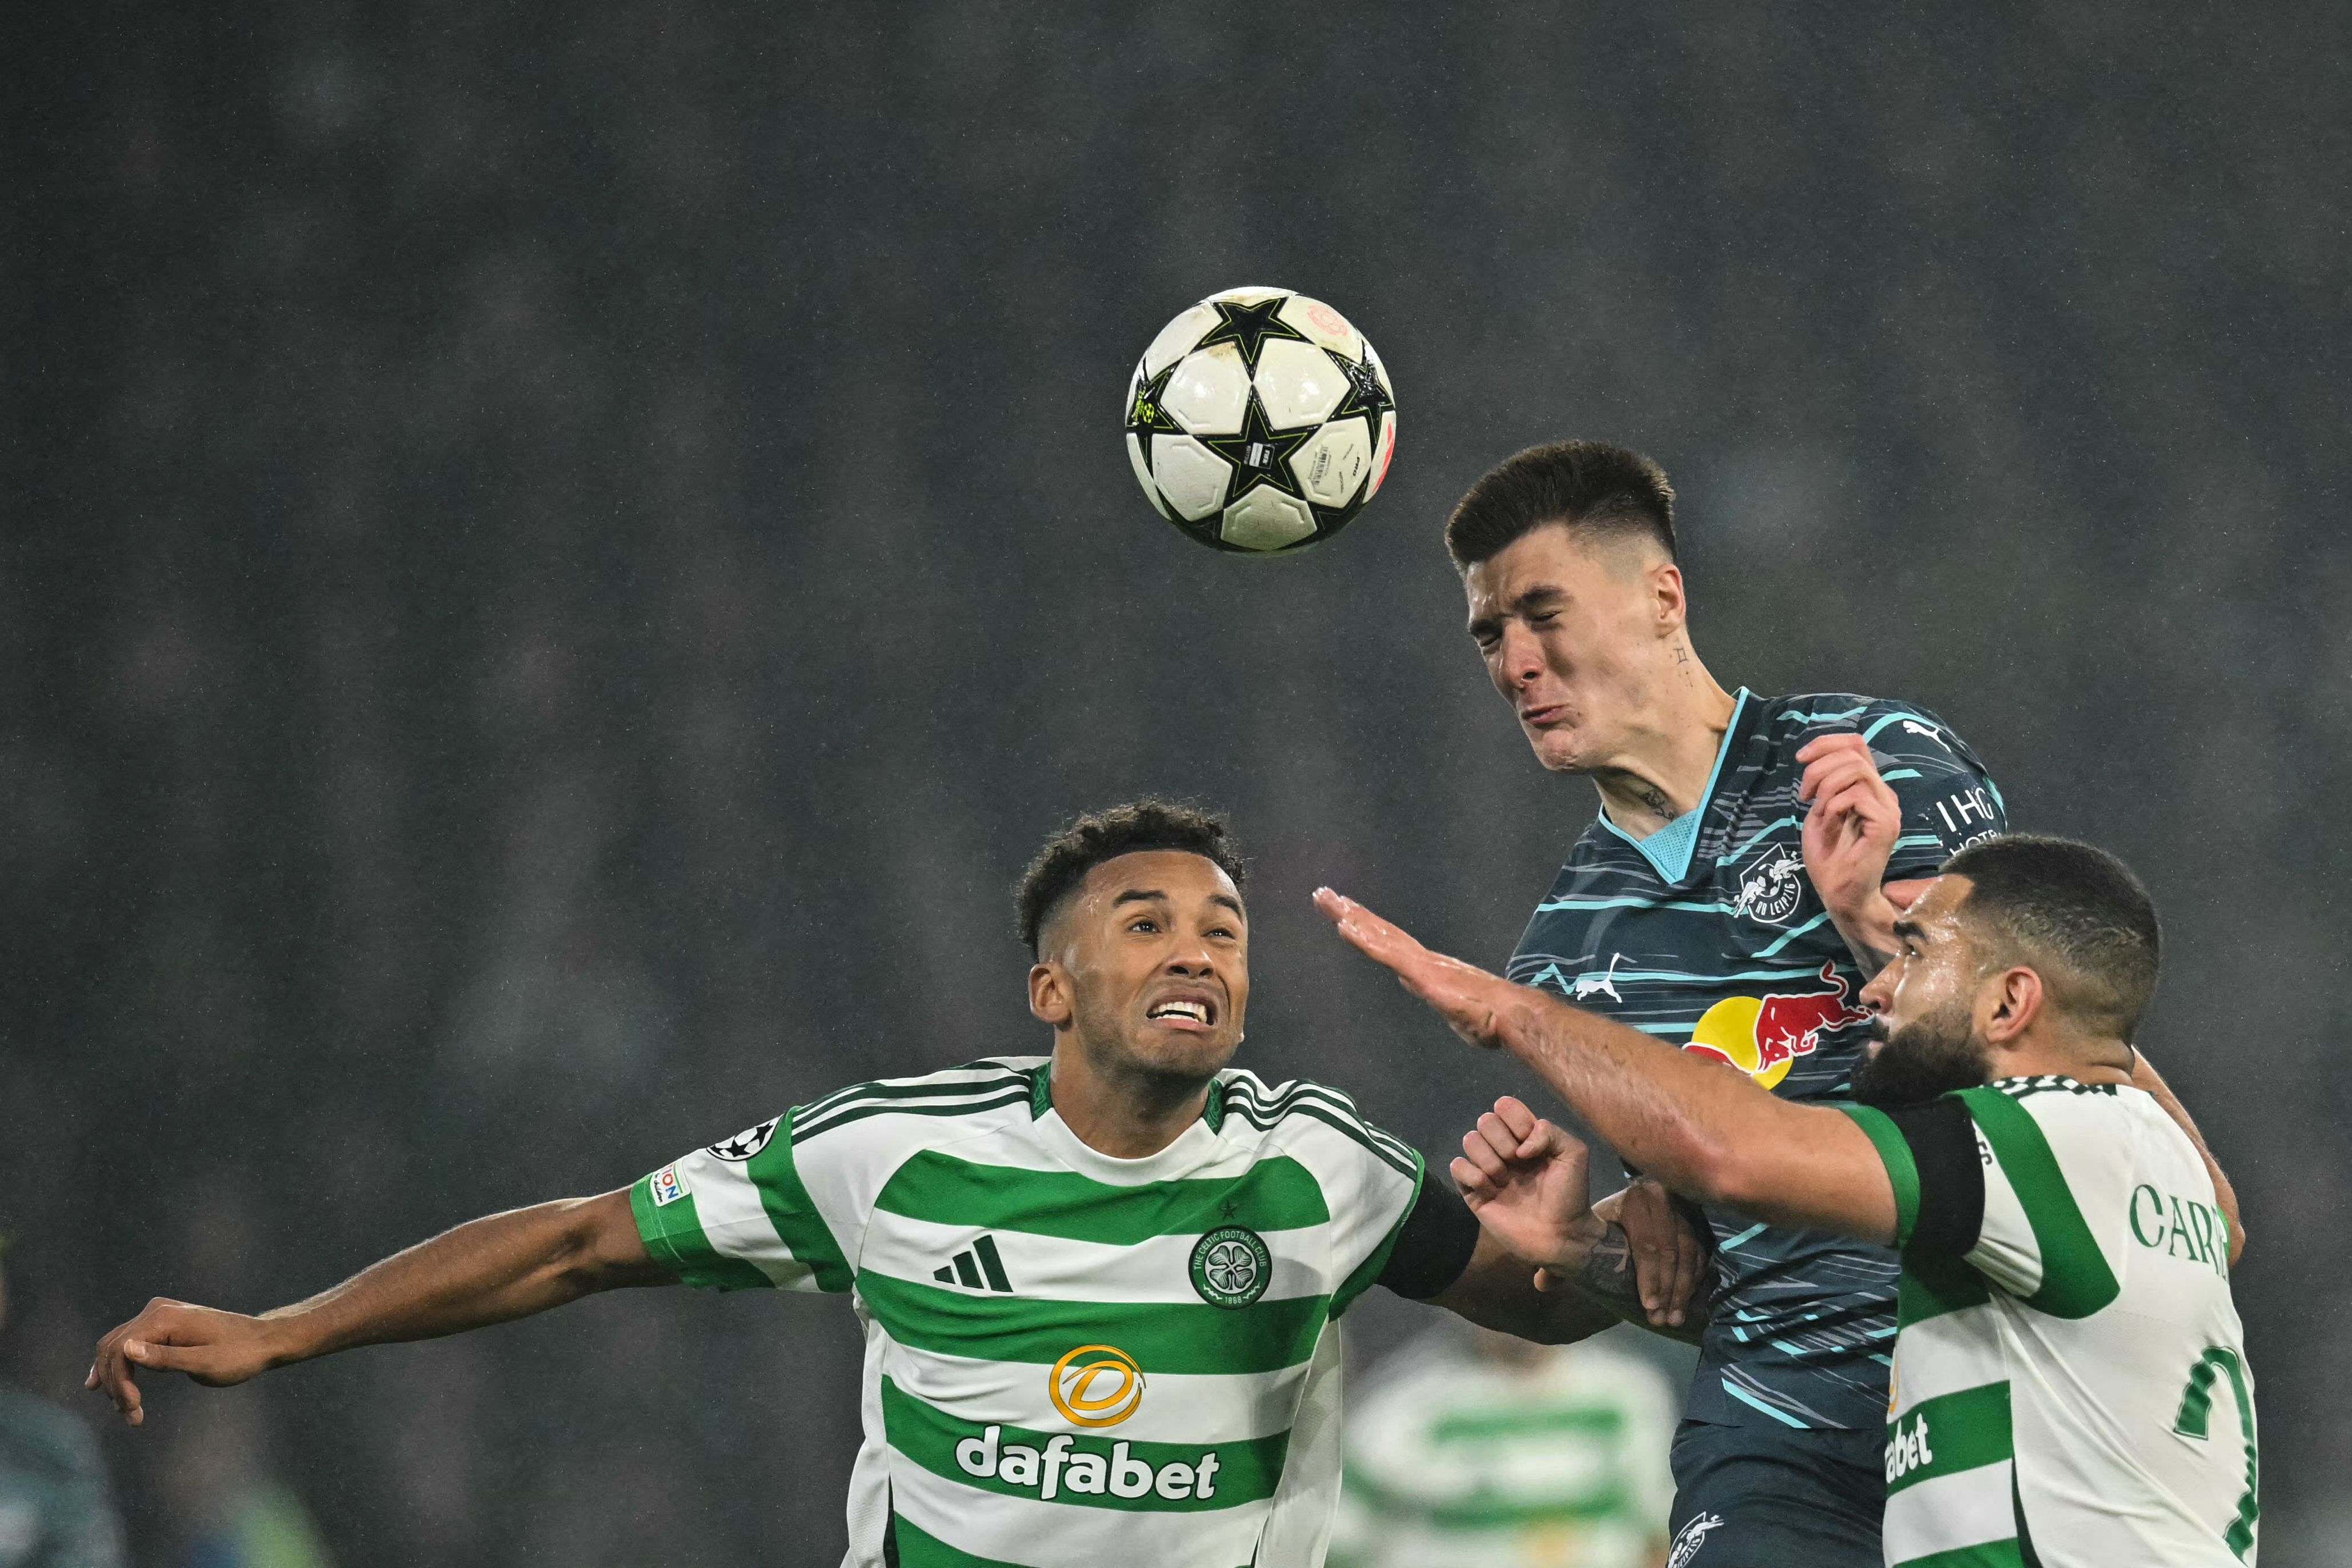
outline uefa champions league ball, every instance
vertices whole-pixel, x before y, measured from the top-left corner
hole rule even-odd
[[[1295,552],[1337,533],[1370,500],[1385,477],[1396,441],[1395,405],[1388,374],[1365,337],[1330,305],[1274,287],[1245,287],[1217,294],[1177,315],[1151,342],[1134,373],[1126,405],[1126,446],[1138,479],[1151,505],[1190,538],[1218,550],[1248,554]]]

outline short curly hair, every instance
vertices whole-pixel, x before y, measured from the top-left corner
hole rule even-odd
[[[1022,942],[1035,954],[1043,929],[1055,910],[1096,866],[1129,853],[1169,849],[1198,855],[1221,868],[1240,890],[1246,883],[1246,866],[1222,816],[1187,804],[1149,798],[1080,816],[1046,842],[1032,859],[1014,889],[1017,931]]]

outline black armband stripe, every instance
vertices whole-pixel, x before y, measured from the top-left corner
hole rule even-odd
[[[1405,1298],[1423,1301],[1441,1293],[1462,1278],[1475,1249],[1480,1233],[1478,1222],[1439,1166],[1428,1166],[1412,1207],[1403,1221],[1390,1256],[1375,1282]]]
[[[1975,1248],[1981,1232],[1985,1203],[1984,1173],[1975,1124],[1964,1102],[1953,1096],[1886,1111],[1911,1151],[1918,1176],[1918,1212],[1905,1252],[1957,1258]]]

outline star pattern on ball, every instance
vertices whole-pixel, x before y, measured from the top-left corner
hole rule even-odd
[[[1290,430],[1270,428],[1259,399],[1254,391],[1248,396],[1242,432],[1228,436],[1194,436],[1195,439],[1227,461],[1233,470],[1223,504],[1229,506],[1260,482],[1306,501],[1303,489],[1288,461],[1289,456],[1319,432],[1320,424]]]
[[[1195,350],[1230,342],[1237,347],[1247,371],[1255,376],[1264,343],[1270,339],[1311,342],[1307,335],[1276,318],[1276,314],[1291,297],[1278,294],[1257,303],[1246,304],[1227,300],[1208,301],[1219,314],[1221,321],[1195,343]]]
[[[1364,416],[1375,454],[1379,444],[1381,415],[1394,409],[1396,402],[1381,382],[1378,371],[1368,351],[1363,360],[1350,360],[1335,353],[1330,355],[1347,378],[1349,389],[1329,416],[1330,423],[1354,416]]]
[[[1125,428],[1138,437],[1147,466],[1152,458],[1152,437],[1158,434],[1184,435],[1183,428],[1167,412],[1160,401],[1177,366],[1173,362],[1155,377],[1144,378],[1139,370]]]

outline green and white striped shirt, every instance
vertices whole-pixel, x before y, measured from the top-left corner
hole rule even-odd
[[[1886,1453],[1885,1560],[1901,1568],[2105,1568],[2128,1563],[2222,1568],[2255,1563],[2257,1455],[2252,1380],[2228,1279],[2227,1231],[2208,1171],[2192,1144],[2151,1096],[2134,1089],[2042,1077],[2005,1080],[1894,1112],[1844,1107],[1874,1141],[1895,1189],[1903,1268]]]
[[[1675,1486],[1667,1460],[1678,1401],[1675,1388],[1654,1364],[1601,1338],[1498,1358],[1474,1349],[1471,1334],[1452,1324],[1404,1345],[1350,1392],[1342,1505],[1329,1563],[1348,1568],[1654,1568],[1662,1555]]]
[[[652,1173],[631,1194],[646,1247],[690,1284],[850,1292],[866,1336],[862,1444],[852,1475],[846,1567],[1017,1564],[1024,1568],[1219,1568],[1321,1563],[1339,1488],[1339,1318],[1380,1273],[1420,1189],[1423,1165],[1412,1150],[1362,1121],[1345,1094],[1302,1081],[1270,1088],[1245,1070],[1219,1073],[1202,1119],[1154,1156],[1116,1160],[1084,1144],[1051,1108],[1047,1058],[1007,1058],[845,1089]]]

